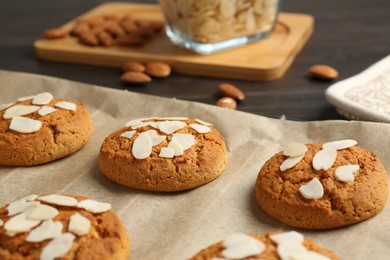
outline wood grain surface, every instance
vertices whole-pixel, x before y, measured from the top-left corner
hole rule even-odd
[[[78,43],[77,38],[69,36],[65,38],[52,40],[43,39],[37,40],[34,44],[37,57],[44,60],[114,67],[120,67],[127,60],[146,62],[158,60],[169,63],[175,72],[195,76],[205,76],[244,80],[265,81],[274,80],[282,77],[310,36],[313,30],[313,16],[302,14],[282,13],[273,33],[266,39],[238,48],[210,55],[200,55],[172,44],[163,32],[153,37],[140,47],[125,47],[121,46],[101,47],[88,47]],[[159,6],[142,4],[113,2],[103,4],[82,15],[83,18],[94,17],[110,14],[130,15],[136,19],[163,20]],[[79,17],[62,26],[66,30],[72,30]]]
[[[283,115],[292,120],[318,120],[343,119],[326,100],[324,92],[331,82],[314,81],[307,76],[307,69],[314,64],[325,64],[335,67],[340,73],[339,80],[355,75],[390,53],[390,21],[389,17],[390,1],[380,0],[308,1],[304,0],[284,1],[282,12],[310,14],[315,18],[315,28],[312,36],[281,79],[268,82],[256,82],[218,78],[191,76],[175,73],[167,79],[155,80],[144,86],[133,86],[122,83],[119,79],[121,73],[119,69],[103,67],[36,60],[33,43],[40,38],[44,30],[62,25],[99,5],[108,2],[103,0],[75,0],[61,1],[39,0],[30,1],[14,0],[0,2],[0,69],[28,72],[58,77],[113,88],[166,97],[195,101],[214,105],[218,97],[217,87],[219,83],[228,82],[240,87],[246,95],[246,99],[238,104],[237,110],[277,118]],[[157,3],[156,0],[130,2]]]

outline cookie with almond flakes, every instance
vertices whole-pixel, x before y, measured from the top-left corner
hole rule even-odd
[[[321,247],[311,240],[306,238],[300,233],[293,231],[287,232],[278,232],[266,233],[262,235],[255,234],[249,235],[239,233],[228,235],[222,240],[200,251],[189,260],[194,260],[241,259],[261,260],[265,259],[269,260],[292,259],[338,260],[339,258],[330,250]]]
[[[356,141],[348,139],[326,143],[299,144],[295,143],[287,145],[283,151],[276,154],[265,163],[258,175],[255,188],[257,202],[266,213],[285,224],[296,227],[311,229],[327,229],[345,226],[363,221],[374,216],[382,210],[387,200],[389,187],[388,175],[383,165],[377,156],[373,153],[356,145]]]
[[[80,196],[54,194],[42,196],[30,195],[12,202],[0,208],[0,259],[39,259],[43,260],[54,259],[102,259],[123,260],[128,259],[130,248],[129,238],[126,229],[118,217],[111,209],[111,204],[100,202]]]
[[[47,92],[20,98],[14,103],[0,107],[0,166],[29,166],[43,164],[69,155],[75,152],[85,145],[89,139],[93,131],[93,122],[87,109],[83,104],[62,99],[54,98],[52,94]]]
[[[193,120],[183,117],[156,118],[135,119],[128,122],[125,127],[114,132],[105,138],[100,150],[99,159],[99,165],[102,172],[108,179],[134,189],[168,192],[180,191],[194,188],[207,183],[217,178],[222,172],[226,164],[226,148],[223,136],[211,124],[198,119]]]

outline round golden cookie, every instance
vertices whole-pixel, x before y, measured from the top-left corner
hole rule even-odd
[[[288,157],[281,152],[277,153],[264,164],[258,175],[255,188],[257,202],[266,213],[285,224],[296,227],[312,229],[329,229],[353,224],[367,219],[377,214],[384,206],[387,200],[389,187],[387,171],[375,154],[357,146],[337,150],[335,160],[328,170],[321,169],[316,171],[313,167],[313,157],[319,152],[324,150],[322,147],[323,143],[305,144],[308,149],[301,160],[291,168],[281,172],[280,166]],[[337,178],[336,169],[347,165],[358,165],[359,169],[352,173],[354,181]],[[321,183],[323,193],[315,198],[307,197],[306,192],[301,192],[310,183],[315,181]]]
[[[284,246],[282,243],[278,243],[270,238],[274,235],[284,234],[279,232],[274,232],[270,233],[266,233],[262,235],[254,234],[249,235],[241,234],[232,234],[236,236],[234,240],[234,245],[224,245],[228,240],[232,240],[232,236],[226,238],[200,251],[189,260],[231,259],[249,259],[253,260],[257,259],[261,260],[265,259],[269,260],[292,259],[313,259],[312,255],[314,254],[316,258],[314,259],[333,260],[338,260],[339,258],[330,250],[322,248],[310,239],[304,238],[302,242],[297,242],[295,237],[292,246],[290,240]],[[256,243],[260,242],[259,251],[250,253],[248,248],[253,248],[250,244],[248,246],[248,237],[251,239],[256,239]],[[229,257],[235,249],[234,255],[239,257],[229,258]],[[291,232],[286,232],[286,233],[298,232],[293,231]],[[298,258],[297,253],[300,254]]]
[[[89,139],[93,131],[93,123],[89,113],[85,106],[81,103],[68,101],[63,99],[53,98],[48,104],[42,105],[36,105],[32,104],[33,99],[29,99],[24,101],[18,101],[11,106],[0,110],[0,166],[29,166],[43,164],[69,155],[75,152],[85,145]],[[39,130],[27,133],[10,129],[13,118],[4,119],[4,115],[14,107],[22,105],[30,107],[34,106],[40,109],[43,107],[51,109],[55,107],[56,111],[46,115],[40,115],[40,110],[24,115],[15,117],[31,119],[42,122]],[[75,111],[55,106],[60,102],[66,102],[67,105],[75,106]]]
[[[184,118],[158,118],[160,119],[133,120],[128,123],[128,127],[122,128],[106,137],[101,147],[99,158],[99,165],[102,172],[106,177],[116,182],[131,188],[144,190],[168,192],[185,190],[194,188],[207,183],[217,178],[222,172],[226,164],[226,149],[223,136],[211,125],[203,121]],[[155,142],[151,147],[146,133],[151,133]],[[137,155],[136,150],[149,149],[143,156]],[[177,144],[178,140],[183,150],[172,144]],[[181,143],[179,136],[186,140]],[[175,124],[181,129],[175,129]],[[175,155],[171,153],[173,148]],[[193,127],[198,128],[197,132]]]
[[[94,259],[123,260],[128,259],[130,247],[129,237],[123,224],[114,212],[110,210],[111,206],[107,203],[102,203],[79,196],[67,195],[52,195],[44,196],[30,195],[6,205],[0,209],[0,259],[29,259],[33,260],[44,259]]]

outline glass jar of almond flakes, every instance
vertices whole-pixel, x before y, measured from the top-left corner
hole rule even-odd
[[[267,37],[272,31],[276,22],[282,0],[160,0],[160,5],[163,12],[166,24],[166,32],[169,39],[174,43],[185,47],[201,54],[209,54],[231,48],[236,47]]]

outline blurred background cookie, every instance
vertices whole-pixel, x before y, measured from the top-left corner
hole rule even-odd
[[[377,156],[373,153],[357,146],[357,142],[353,140],[340,140],[335,142],[306,144],[292,143],[286,146],[283,151],[276,154],[264,164],[258,175],[255,188],[257,201],[263,210],[273,217],[286,224],[296,227],[314,229],[327,229],[350,225],[368,219],[381,211],[387,201],[389,185],[387,172]]]
[[[156,118],[135,119],[128,122],[125,127],[113,133],[106,137],[101,147],[99,158],[99,165],[101,170],[106,177],[120,184],[137,189],[168,192],[191,189],[207,183],[217,178],[222,172],[226,164],[226,149],[223,136],[211,124],[198,119],[193,120],[185,117],[172,117]]]
[[[30,195],[3,206],[0,210],[0,259],[105,259],[128,260],[130,245],[128,235],[124,226],[118,217],[111,209],[111,205],[83,197],[70,195],[48,195],[42,196]]]
[[[31,166],[46,163],[66,156],[75,152],[85,145],[89,139],[93,131],[93,123],[89,113],[85,106],[78,102],[73,102],[62,99],[54,98],[52,94],[46,92],[35,95],[18,98],[15,103],[3,105],[0,109],[0,165],[5,166]]]
[[[335,260],[339,259],[332,251],[322,248],[312,241],[306,238],[300,233],[292,231],[281,233],[282,232],[267,233],[263,235],[259,235],[255,234],[249,235],[239,233],[230,235],[226,237],[221,241],[210,246],[202,250],[189,260],[204,260],[227,259],[265,259],[269,260],[292,259],[328,260]]]

